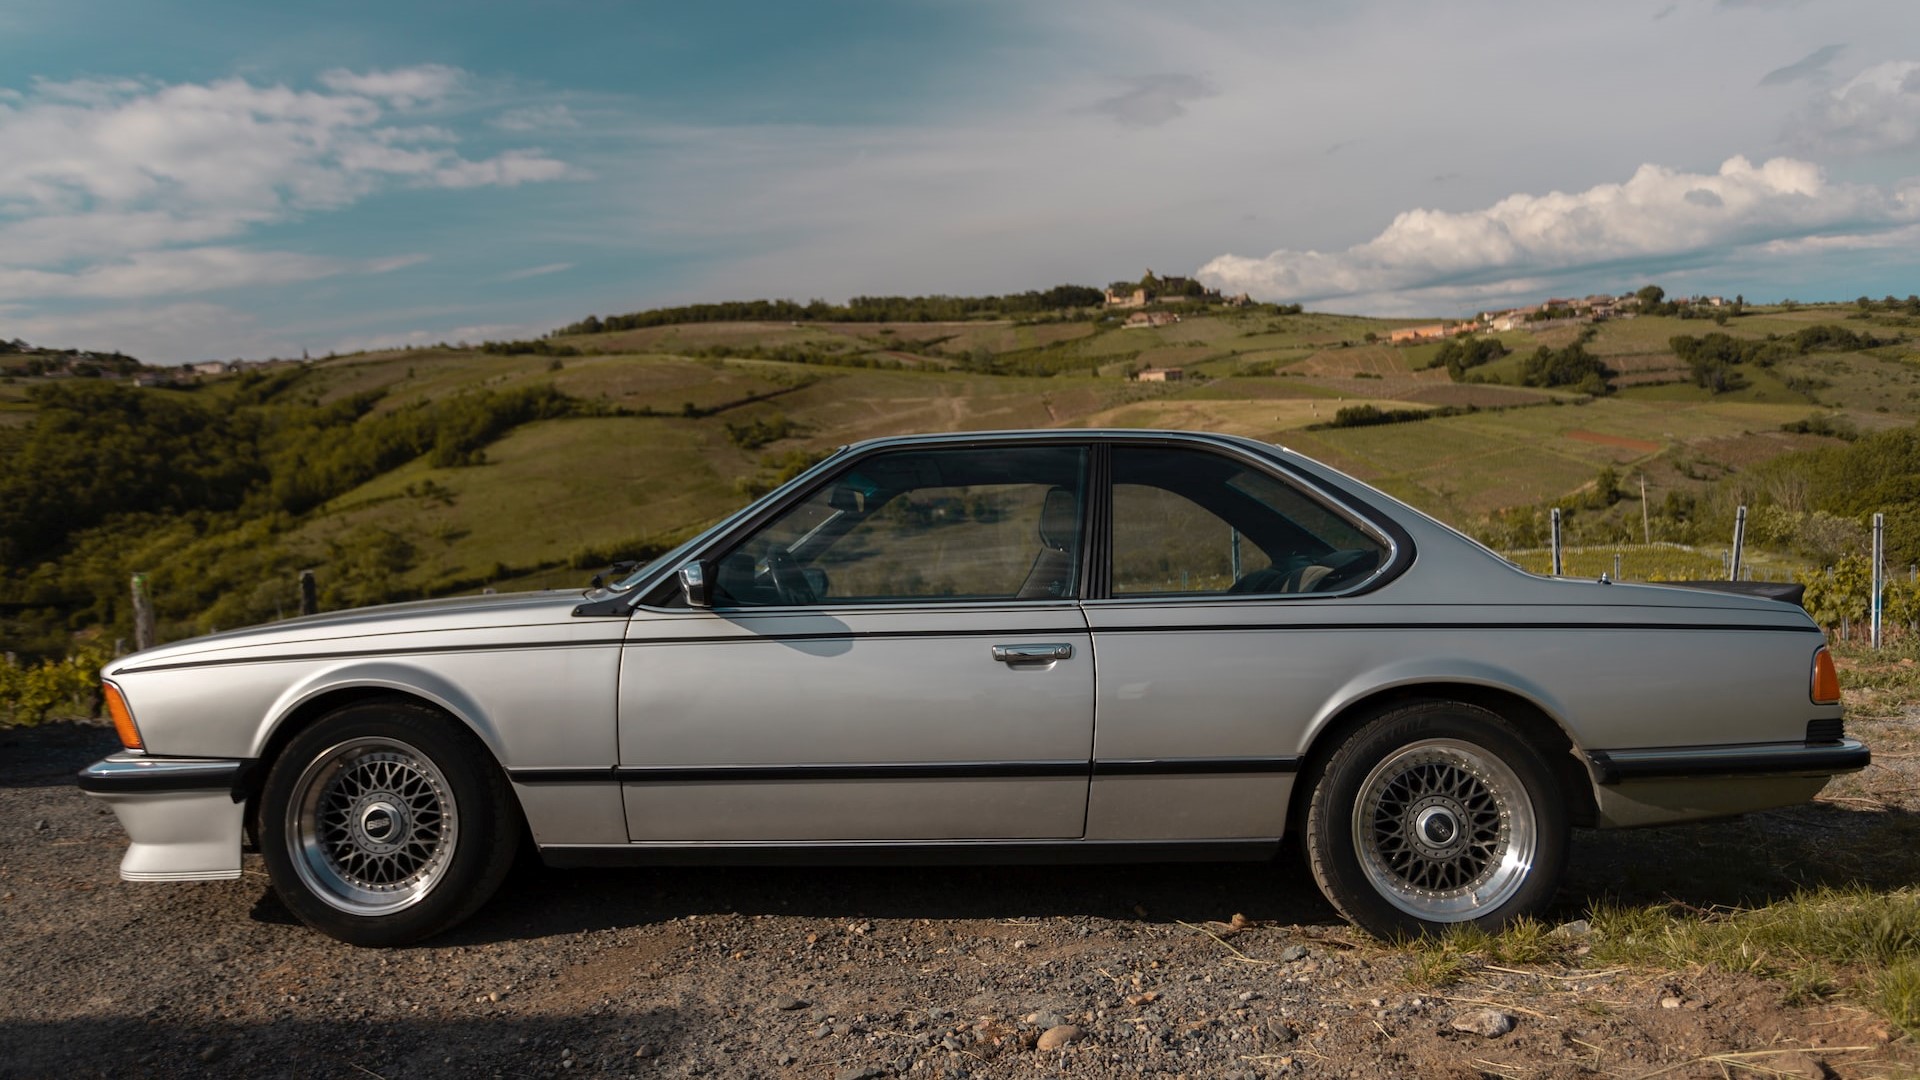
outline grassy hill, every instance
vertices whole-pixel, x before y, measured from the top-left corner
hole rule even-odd
[[[553,337],[515,351],[435,348],[362,353],[316,361],[264,380],[229,375],[189,388],[138,391],[243,417],[260,446],[277,445],[274,426],[331,407],[354,415],[340,437],[517,392],[551,387],[569,404],[469,439],[479,449],[460,455],[418,452],[330,493],[316,507],[272,512],[254,496],[213,513],[177,513],[80,534],[53,556],[0,569],[0,612],[25,642],[97,624],[124,635],[124,605],[93,594],[121,590],[128,569],[152,570],[166,636],[291,613],[294,569],[316,567],[333,604],[493,588],[577,585],[611,557],[652,552],[728,512],[805,461],[848,441],[901,432],[1019,427],[1173,427],[1238,433],[1285,444],[1335,465],[1465,529],[1499,532],[1517,511],[1582,498],[1609,467],[1627,501],[1585,514],[1590,542],[1640,533],[1639,478],[1669,540],[1704,520],[1699,506],[1721,480],[1794,450],[1840,443],[1832,434],[1784,432],[1782,426],[1818,416],[1817,432],[1871,431],[1920,421],[1920,355],[1903,316],[1820,306],[1754,309],[1720,327],[1706,320],[1653,317],[1598,323],[1584,346],[1613,370],[1616,390],[1600,397],[1516,384],[1535,347],[1567,348],[1574,328],[1500,334],[1511,353],[1455,381],[1431,363],[1439,347],[1374,344],[1402,321],[1219,308],[1153,329],[1125,329],[1115,319],[871,323],[713,322]],[[1813,352],[1743,369],[1746,385],[1717,395],[1694,384],[1667,339],[1713,331],[1753,340],[1838,324],[1891,343],[1851,352]],[[0,442],[34,423],[36,378],[0,377]],[[1433,418],[1363,427],[1328,426],[1357,405],[1431,414]],[[1129,372],[1182,367],[1182,382],[1131,381]]]

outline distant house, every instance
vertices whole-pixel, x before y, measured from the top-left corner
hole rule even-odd
[[[1150,368],[1139,372],[1136,376],[1137,381],[1162,382],[1183,381],[1185,372],[1180,368],[1166,368],[1154,369]]]
[[[1122,329],[1152,328],[1170,325],[1179,321],[1179,315],[1169,312],[1136,312],[1128,317],[1122,325]]]
[[[1105,292],[1105,306],[1124,308],[1145,306],[1151,300],[1145,288],[1135,288],[1130,292],[1108,288]]]
[[[1391,331],[1390,340],[1394,345],[1410,344],[1439,339],[1448,335],[1450,329],[1444,324],[1431,324],[1427,325],[1401,328]]]
[[[219,361],[208,361],[190,364],[186,369],[198,375],[223,375],[228,373],[231,369],[227,362]]]

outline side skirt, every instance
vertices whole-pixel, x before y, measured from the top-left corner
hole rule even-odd
[[[1163,841],[956,841],[920,843],[864,842],[785,844],[696,844],[549,845],[539,848],[543,860],[552,867],[878,865],[1019,865],[1182,862],[1255,862],[1272,860],[1280,850],[1278,837],[1177,842]]]

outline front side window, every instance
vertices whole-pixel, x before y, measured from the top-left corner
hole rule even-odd
[[[1112,462],[1112,594],[1116,597],[1167,595],[1248,594],[1321,594],[1343,590],[1380,568],[1387,554],[1386,546],[1351,520],[1286,482],[1222,455],[1194,449],[1151,447],[1115,447]]]
[[[716,606],[780,606],[944,600],[1069,599],[1079,594],[1087,451],[1078,447],[1005,447],[993,448],[894,451],[861,460],[747,538],[719,560],[716,570]]]

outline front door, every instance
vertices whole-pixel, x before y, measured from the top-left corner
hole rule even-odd
[[[856,460],[768,522],[703,560],[713,583],[713,608],[640,609],[630,622],[620,677],[620,761],[630,837],[637,842],[837,842],[1077,838],[1084,832],[1093,732],[1094,671],[1088,627],[1077,603],[1082,587],[1088,455],[1083,447],[990,445],[969,449],[895,450]]]

